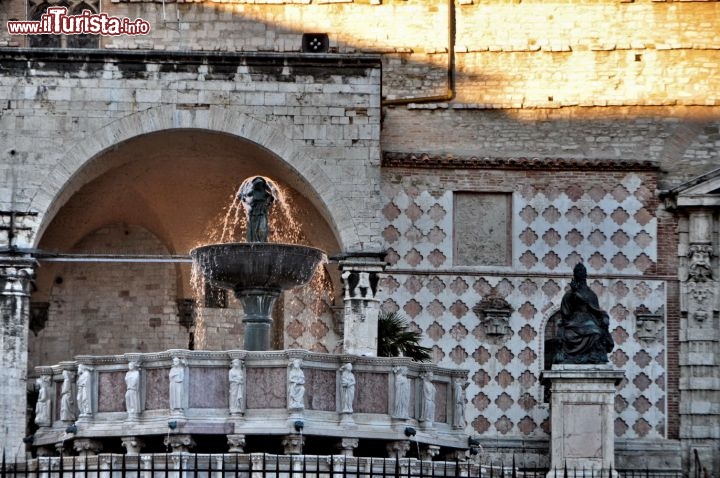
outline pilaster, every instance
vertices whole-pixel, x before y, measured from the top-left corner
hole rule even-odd
[[[344,292],[343,344],[345,353],[364,356],[377,356],[377,340],[378,318],[380,310],[380,303],[377,298],[379,275],[385,268],[385,264],[378,254],[363,255],[359,253],[345,256],[339,262]]]
[[[0,445],[6,456],[24,457],[24,445],[23,441],[26,431],[26,402],[28,350],[28,337],[30,310],[30,295],[36,262],[30,256],[0,256],[0,312],[2,316],[2,324],[0,328],[0,408],[0,421],[3,425],[3,431],[0,435]]]

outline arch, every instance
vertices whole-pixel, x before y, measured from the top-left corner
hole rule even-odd
[[[545,370],[547,366],[545,358],[545,345],[547,329],[551,321],[555,320],[555,316],[560,312],[560,305],[552,305],[544,314],[540,324],[539,333],[537,338],[538,342],[537,346],[538,356],[541,361],[540,371]]]
[[[327,218],[344,250],[361,248],[362,240],[351,210],[335,184],[315,161],[279,128],[265,123],[234,108],[212,106],[205,110],[188,110],[178,109],[173,105],[162,105],[128,115],[87,134],[83,140],[77,142],[65,152],[56,165],[49,173],[32,198],[29,209],[39,213],[39,225],[32,240],[32,246],[37,247],[38,241],[56,213],[74,192],[84,184],[79,175],[82,169],[91,164],[92,160],[123,142],[152,133],[181,129],[193,129],[228,134],[254,143],[282,160],[297,176],[298,181],[314,192],[314,197],[307,197]]]

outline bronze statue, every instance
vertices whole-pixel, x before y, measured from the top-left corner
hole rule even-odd
[[[269,232],[268,223],[268,218],[270,210],[276,198],[276,194],[272,186],[263,178],[259,176],[254,178],[250,181],[246,181],[241,187],[238,196],[243,202],[246,208],[248,221],[247,236],[247,242],[268,242],[268,236]]]
[[[587,285],[587,272],[584,264],[578,263],[573,270],[573,279],[570,284],[570,289],[563,297],[561,304],[561,318],[557,328],[557,349],[553,362],[557,364],[599,364],[608,362],[607,354],[611,352],[614,346],[614,341],[609,332],[609,317],[607,313],[600,309],[597,296]]]

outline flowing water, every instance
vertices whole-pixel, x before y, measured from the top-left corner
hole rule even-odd
[[[268,218],[268,242],[304,245],[310,245],[308,239],[303,233],[301,224],[295,219],[295,209],[291,195],[288,189],[263,176],[273,190],[275,199]],[[246,206],[238,195],[256,175],[245,180],[236,191],[231,195],[227,204],[212,223],[216,225],[206,233],[205,240],[194,247],[208,244],[245,242],[248,222]],[[207,344],[207,318],[205,312],[205,280],[197,264],[193,261],[190,278],[191,286],[197,304],[194,333],[194,345],[196,349],[204,349]],[[324,260],[317,267],[310,282],[302,288],[311,291],[313,299],[306,304],[314,315],[318,316],[327,310],[333,299],[333,285],[323,265],[328,261]]]

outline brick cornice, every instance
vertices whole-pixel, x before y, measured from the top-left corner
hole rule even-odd
[[[659,171],[659,165],[655,162],[644,160],[610,159],[560,158],[546,157],[542,158],[510,157],[482,157],[467,155],[434,154],[422,153],[392,152],[385,151],[382,158],[382,166],[387,168],[394,167],[431,169],[508,169],[565,170],[611,170],[634,171]]]

